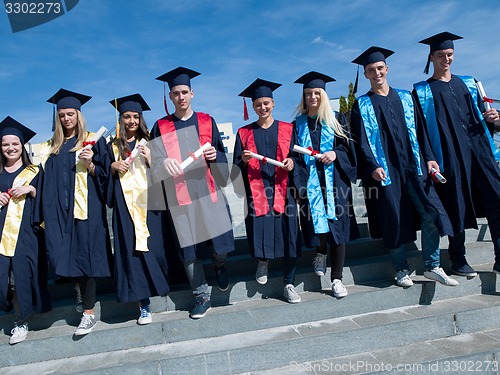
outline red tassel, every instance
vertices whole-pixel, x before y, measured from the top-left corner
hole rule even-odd
[[[163,102],[165,111],[167,115],[169,115],[168,108],[167,108],[166,91],[165,82],[164,84],[164,93]]]
[[[249,116],[247,107],[245,97],[243,97],[244,105],[244,121],[247,121],[249,118]]]

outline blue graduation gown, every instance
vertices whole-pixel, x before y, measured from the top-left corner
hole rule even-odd
[[[280,214],[272,209],[274,202],[274,184],[275,166],[268,163],[264,164],[260,161],[262,178],[270,211],[266,215],[256,216],[253,206],[253,201],[246,167],[241,159],[241,155],[244,149],[238,132],[233,155],[234,162],[241,170],[244,183],[248,212],[246,212],[245,223],[247,238],[252,256],[256,258],[276,259],[286,256],[295,258],[301,255],[301,241],[300,237],[296,197],[296,193],[293,176],[296,171],[298,156],[294,154],[294,170],[288,174],[287,191],[285,205],[285,213]],[[276,119],[273,124],[267,129],[262,128],[255,122],[251,124],[257,153],[276,160],[278,141],[278,123]],[[295,143],[295,136],[292,132],[290,143],[290,151]]]
[[[36,207],[36,199],[27,194],[14,256],[8,257],[0,254],[0,309],[7,310],[11,307],[8,295],[8,288],[10,272],[12,271],[14,278],[16,292],[20,311],[16,311],[16,315],[22,320],[26,319],[34,312],[45,312],[51,309],[51,305],[47,289],[47,261],[43,239],[43,232],[34,220]],[[12,174],[4,170],[0,175],[0,191],[4,192],[11,188],[14,180],[27,166],[23,166]],[[43,173],[40,168],[39,172],[29,184],[37,188],[37,198],[40,192],[40,185]],[[3,232],[8,205],[0,210],[0,236]]]
[[[199,166],[206,162],[201,158],[194,162],[184,172],[184,177],[192,201],[197,203],[181,206],[177,205],[176,197],[171,193],[175,191],[172,179],[165,170],[162,162],[168,156],[161,139],[161,133],[157,122],[153,125],[150,135],[151,139],[152,173],[156,182],[161,180],[165,187],[165,190],[175,205],[175,218],[172,214],[173,207],[169,208],[166,200],[168,224],[171,232],[167,237],[172,236],[182,262],[209,257],[208,246],[212,245],[210,250],[218,254],[226,254],[234,250],[234,238],[232,228],[221,234],[211,237],[209,241],[200,242],[192,245],[181,247],[175,224],[187,231],[209,231],[210,223],[214,218],[217,212],[222,212],[230,222],[230,212],[226,197],[222,193],[220,187],[226,185],[229,177],[229,168],[222,140],[215,121],[211,117],[212,127],[212,134],[211,145],[217,149],[217,155],[215,160],[207,163],[214,179],[217,196],[217,203],[212,203],[205,175],[205,168]],[[194,113],[188,120],[182,120],[174,117],[173,121],[179,143],[180,153],[183,159],[200,147],[197,115]]]
[[[473,105],[472,98],[465,84],[459,77],[452,75],[450,82],[445,82],[431,78],[427,80],[432,91],[443,157],[444,175],[448,182],[444,184],[437,184],[436,189],[451,220],[455,235],[469,228],[477,228],[476,217],[483,217],[486,211],[500,211],[500,174],[498,165],[494,159],[485,136],[485,132],[475,111]],[[500,233],[500,219],[497,212],[495,220],[489,220],[490,229],[495,233]],[[415,89],[412,94],[417,98]],[[478,107],[483,108],[481,102]]]
[[[95,177],[88,173],[87,177],[88,191],[88,220],[82,220],[74,219],[74,189],[76,172],[75,167],[75,152],[69,152],[77,142],[74,136],[62,145],[59,154],[50,156],[46,161],[42,192],[42,212],[45,223],[46,243],[50,264],[56,276],[69,277],[110,277],[111,249],[109,231],[107,225],[105,191],[107,183],[109,166],[106,166],[106,146],[105,141],[102,137],[93,148],[95,169]]]
[[[328,220],[329,231],[328,236],[330,243],[343,244],[359,237],[359,231],[353,209],[351,183],[356,183],[356,157],[353,140],[348,141],[344,138],[336,136],[333,150],[337,156],[334,162],[334,195],[336,220]],[[300,223],[305,244],[308,248],[319,246],[320,242],[319,236],[315,233],[310,211],[309,201],[307,197],[307,182],[309,178],[309,172],[304,163],[298,163],[297,167],[300,178],[296,179],[297,188],[300,194]],[[321,132],[321,124],[316,125],[316,119],[308,117],[307,121],[313,149],[320,150]],[[317,161],[316,167],[321,188],[326,203],[324,163]],[[348,133],[347,121],[341,113],[335,111],[335,116],[344,129]]]
[[[420,148],[420,165],[423,175],[419,177],[405,121],[405,114],[401,100],[396,91],[391,88],[387,96],[377,95],[370,91],[368,95],[372,103],[380,131],[381,144],[384,151],[392,183],[387,186],[382,186],[380,182],[373,179],[370,174],[380,166],[374,157],[367,139],[363,121],[360,112],[358,100],[354,104],[351,115],[351,124],[353,135],[355,136],[358,165],[358,171],[362,181],[368,217],[371,238],[382,238],[386,248],[397,248],[403,244],[412,242],[416,240],[416,232],[419,228],[419,218],[405,188],[408,178],[413,181],[425,210],[432,218],[441,236],[452,234],[451,224],[435,190],[431,177],[427,172],[426,162],[434,159],[427,137],[423,130],[420,112],[415,110],[415,122]]]
[[[121,183],[119,173],[113,174],[110,171],[107,198],[108,206],[113,209],[112,222],[114,241],[114,275],[118,302],[131,302],[155,296],[165,296],[169,290],[167,279],[168,270],[163,236],[164,220],[164,211],[147,211],[147,225],[150,235],[147,241],[149,252],[135,251],[135,234],[134,225],[125,201]],[[109,142],[107,154],[109,158],[108,165],[116,161],[111,144]],[[129,143],[130,150],[134,149],[136,141]]]

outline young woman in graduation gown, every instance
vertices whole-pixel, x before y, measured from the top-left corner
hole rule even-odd
[[[325,84],[335,79],[317,72],[308,72],[294,82],[303,84],[302,98],[297,109],[297,117],[293,122],[297,136],[298,145],[318,155],[322,155],[318,159],[311,155],[301,154],[304,162],[297,165],[300,177],[296,182],[300,197],[300,208],[301,227],[306,246],[316,248],[317,252],[314,262],[314,271],[319,276],[326,274],[327,244],[330,245],[331,278],[333,295],[338,298],[346,296],[348,292],[342,281],[343,269],[347,242],[360,236],[353,210],[351,184],[356,182],[356,161],[354,143],[348,136],[347,121],[341,113],[332,110],[329,99],[325,91]]]
[[[0,168],[0,231],[1,235],[0,248],[0,309],[9,311],[13,302],[15,313],[15,326],[9,341],[11,345],[24,341],[28,333],[28,319],[34,311],[43,312],[50,310],[50,302],[46,286],[47,264],[42,231],[34,219],[37,215],[35,211],[38,207],[37,197],[40,192],[39,186],[41,181],[42,170],[37,166],[32,165],[24,145],[36,134],[12,118],[7,116],[0,124],[0,137],[1,145]]]
[[[166,295],[169,290],[167,279],[167,263],[163,239],[164,217],[162,211],[149,209],[151,192],[148,188],[151,158],[149,148],[141,142],[149,141],[149,134],[142,112],[150,109],[140,94],[135,94],[110,101],[119,113],[117,137],[108,144],[108,154],[111,171],[109,181],[107,198],[109,207],[113,208],[114,260],[114,275],[118,302],[128,302],[139,301],[140,315],[137,322],[141,325],[152,323],[149,297]]]
[[[91,332],[96,324],[94,309],[96,298],[96,278],[110,277],[111,247],[106,215],[105,189],[107,184],[109,166],[106,166],[106,142],[102,137],[95,143],[94,134],[87,131],[86,123],[80,108],[91,97],[61,89],[47,101],[57,106],[54,118],[54,134],[51,140],[41,145],[42,162],[45,170],[42,194],[42,210],[45,226],[47,250],[51,266],[56,276],[73,280],[80,288],[83,307],[83,315],[74,335],[83,335]]]
[[[253,257],[258,259],[256,279],[259,284],[267,284],[269,259],[283,258],[284,296],[289,303],[299,303],[301,299],[294,286],[296,258],[301,255],[297,206],[294,195],[293,171],[296,162],[291,158],[292,148],[295,142],[293,127],[290,123],[275,120],[272,115],[274,104],[272,91],[282,85],[258,79],[239,95],[245,97],[251,97],[254,111],[258,116],[258,120],[239,129],[235,143],[234,156],[234,163],[241,168],[247,202],[247,209],[245,221],[247,236]],[[264,160],[260,161],[252,157],[252,152],[283,163],[284,167],[277,167]]]

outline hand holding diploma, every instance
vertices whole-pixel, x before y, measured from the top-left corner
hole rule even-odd
[[[431,175],[434,181],[442,183],[446,183],[447,181],[445,177],[439,172],[434,168],[432,168],[431,171]]]
[[[293,151],[296,152],[314,157],[316,159],[320,159],[322,156],[322,154],[318,152],[320,151],[314,150],[313,151],[312,147],[305,148],[298,145],[294,145],[293,147]]]
[[[76,151],[75,155],[76,159],[76,163],[77,162],[84,157],[80,157],[81,153],[85,150],[91,150],[93,147],[106,132],[107,130],[103,125],[94,135],[90,141],[86,141],[84,142],[82,150]]]
[[[485,93],[484,89],[481,82],[477,80],[476,85],[480,99],[481,100],[483,101],[486,111],[487,111],[492,108],[491,107],[490,103],[493,103],[493,100],[487,97]]]
[[[180,164],[180,168],[183,170],[186,168],[196,160],[201,157],[204,153],[206,151],[214,147],[208,142],[203,145]]]
[[[143,147],[147,144],[147,140],[145,139],[141,139],[136,145],[129,155],[125,160],[127,163],[131,164],[135,159],[139,155],[141,147]]]
[[[18,198],[28,193],[32,193],[32,196],[36,192],[34,187],[30,186],[26,187],[22,186],[26,183],[26,178],[21,178],[14,184],[12,188],[10,188],[5,192],[0,193],[0,210],[9,203],[11,197]]]

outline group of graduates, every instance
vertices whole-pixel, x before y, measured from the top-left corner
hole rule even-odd
[[[351,184],[362,179],[371,237],[382,238],[392,257],[398,286],[409,287],[413,284],[403,245],[416,241],[416,232],[421,228],[424,277],[450,287],[459,284],[440,267],[439,237],[447,235],[453,274],[472,277],[477,274],[465,258],[465,229],[477,227],[476,217],[487,216],[495,253],[494,271],[500,274],[500,189],[499,154],[488,129],[500,118],[496,109],[485,110],[473,78],[451,75],[455,35],[445,32],[422,41],[430,46],[426,72],[431,62],[435,71],[429,80],[415,84],[413,92],[391,88],[387,82],[388,67],[385,60],[394,52],[380,47],[370,47],[352,62],[361,65],[372,89],[357,99],[351,112],[350,127],[345,117],[332,109],[324,86],[335,79],[317,72],[309,72],[295,81],[304,86],[293,124],[273,119],[273,91],[282,85],[258,78],[239,95],[250,98],[258,120],[238,129],[231,167],[228,163],[216,122],[209,114],[193,111],[191,79],[200,74],[182,66],[156,78],[167,83],[175,112],[155,122],[149,132],[142,113],[150,108],[139,93],[111,100],[119,116],[115,136],[107,145],[105,139],[88,132],[81,108],[91,97],[62,89],[48,100],[55,108],[53,138],[40,145],[41,165],[32,165],[24,146],[35,133],[9,116],[0,123],[1,152],[0,163],[0,309],[15,309],[15,325],[9,342],[13,345],[26,339],[28,332],[27,318],[35,311],[43,312],[51,309],[47,288],[47,264],[57,278],[70,279],[76,287],[76,309],[83,315],[74,335],[86,335],[95,328],[96,278],[114,276],[118,302],[138,302],[140,313],[137,324],[151,323],[150,296],[165,296],[169,291],[167,256],[174,251],[183,265],[195,299],[190,318],[202,318],[211,307],[209,289],[201,259],[210,252],[218,288],[224,292],[231,284],[225,262],[234,245],[231,214],[223,189],[231,180],[237,196],[246,197],[245,224],[251,255],[257,259],[255,278],[260,285],[267,282],[269,260],[282,259],[285,299],[292,304],[302,300],[294,286],[296,259],[301,255],[302,239],[308,248],[315,248],[314,273],[325,276],[330,258],[332,294],[339,299],[349,293],[341,281],[347,243],[359,236],[352,204]],[[111,207],[114,250],[112,254],[105,206]]]

